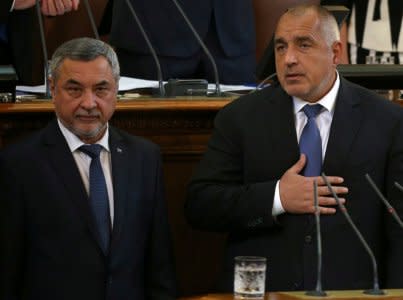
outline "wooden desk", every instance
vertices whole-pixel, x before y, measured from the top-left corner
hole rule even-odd
[[[165,182],[171,228],[173,235],[177,271],[181,295],[186,295],[207,293],[215,280],[220,266],[224,237],[221,235],[195,231],[188,226],[184,218],[183,208],[185,196],[185,186],[206,147],[213,125],[213,120],[217,111],[232,99],[226,98],[198,98],[194,97],[187,99],[171,99],[167,100],[144,98],[129,101],[125,100],[119,101],[111,123],[116,126],[133,134],[143,136],[160,145],[162,151]],[[38,101],[23,103],[0,104],[0,148],[15,141],[32,132],[44,127],[54,116],[53,105],[48,101]]]
[[[305,292],[274,292],[266,293],[264,300],[312,300],[316,299],[337,300],[403,300],[403,289],[392,289],[390,290],[385,290],[386,295],[380,296],[375,296],[363,294],[363,290],[345,291],[326,291],[327,295],[326,297],[317,297],[309,296],[305,295]],[[232,300],[234,299],[232,294],[206,294],[206,295],[190,297],[181,298],[180,300]]]

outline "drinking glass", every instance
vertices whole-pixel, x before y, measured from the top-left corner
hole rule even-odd
[[[250,256],[235,256],[234,279],[234,295],[235,299],[240,299],[244,300],[249,299],[260,300],[264,299],[265,289],[266,265],[266,257]]]

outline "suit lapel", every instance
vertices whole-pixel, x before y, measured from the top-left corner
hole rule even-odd
[[[77,208],[82,220],[86,223],[91,234],[94,238],[96,243],[100,246],[99,235],[94,222],[88,200],[88,196],[75,161],[71,152],[63,135],[58,127],[56,120],[55,119],[45,130],[44,147],[55,172],[56,176],[60,177],[60,181],[63,185],[63,188],[60,188],[60,193],[66,192],[67,197],[63,195],[63,197],[71,200]]]
[[[127,210],[128,193],[130,173],[129,168],[129,161],[131,161],[129,157],[129,150],[119,134],[110,126],[110,147],[112,162],[112,175],[114,194],[114,220],[111,244],[111,253],[115,247],[121,234]]]
[[[362,113],[360,107],[360,100],[354,97],[353,93],[350,88],[350,83],[341,78],[341,83],[336,102],[335,110],[332,123],[330,130],[328,143],[324,160],[323,171],[328,175],[333,175],[331,176],[342,174],[343,167],[353,142],[362,122]]]
[[[293,103],[292,98],[285,93],[282,89],[278,88],[271,98],[269,100],[270,105],[269,110],[269,116],[268,118],[270,134],[273,138],[275,151],[273,156],[284,161],[278,161],[277,165],[281,167],[281,174],[299,159],[299,149],[295,126],[295,118],[293,108]]]

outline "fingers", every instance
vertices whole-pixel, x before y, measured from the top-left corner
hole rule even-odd
[[[324,206],[319,206],[319,210],[320,214],[327,215],[335,214],[337,211],[336,205],[338,205],[337,201],[333,198],[328,198],[326,201],[327,204],[320,204]],[[341,204],[345,204],[346,200],[343,198],[339,198]],[[329,207],[329,206],[333,206],[334,207]],[[314,210],[315,212],[315,209]]]
[[[73,9],[72,8],[73,5],[71,0],[63,0],[59,3],[62,3],[63,7],[60,8],[63,9],[64,7],[64,13],[69,12]]]
[[[335,185],[340,184],[344,182],[344,179],[342,177],[334,176],[326,176],[327,181],[332,185],[337,184]],[[324,180],[322,176],[320,176],[316,177],[316,178],[318,186],[327,186],[325,181]]]
[[[303,154],[301,154],[299,160],[292,166],[286,171],[288,172],[298,174],[301,172],[305,165],[306,161],[306,156]]]
[[[35,5],[35,0],[15,0],[14,4],[13,9],[18,10],[26,9],[31,7]]]
[[[45,15],[49,16],[53,16],[62,15],[73,10],[77,10],[79,5],[79,0],[42,0],[42,13]]]
[[[334,206],[338,205],[338,203],[336,199],[331,197],[319,197],[318,200],[318,205],[321,206]],[[345,198],[339,198],[341,204],[345,204],[346,200]]]
[[[320,197],[319,199],[318,197],[319,210],[320,214],[327,215],[335,214],[336,213],[338,208],[337,207],[338,203],[336,199],[329,197]],[[312,201],[307,201],[306,213],[315,213],[316,209]],[[341,198],[339,198],[341,204],[345,204],[346,200],[347,199]]]
[[[78,0],[74,0],[70,1],[72,2],[72,8],[73,10],[77,10],[79,6],[80,1]]]
[[[48,1],[41,1],[41,10],[43,15],[49,16],[50,14],[49,6]]]
[[[343,194],[347,194],[348,192],[348,188],[343,186],[332,186],[333,191],[338,195]],[[332,195],[332,193],[327,186],[318,186],[317,191],[318,195]]]

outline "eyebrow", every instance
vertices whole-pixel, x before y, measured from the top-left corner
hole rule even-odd
[[[110,82],[106,80],[103,80],[95,84],[95,86],[100,86],[109,85],[110,83]]]
[[[280,37],[281,38],[275,38],[274,43],[275,44],[281,44],[279,43],[284,44],[286,43],[284,39]]]
[[[73,79],[69,79],[64,83],[66,84],[70,84],[81,85],[81,83]]]
[[[82,83],[73,79],[69,79],[64,83],[67,85],[69,84],[80,85],[81,87]],[[110,82],[106,80],[103,80],[95,84],[95,86],[102,86],[109,85],[110,83]]]

